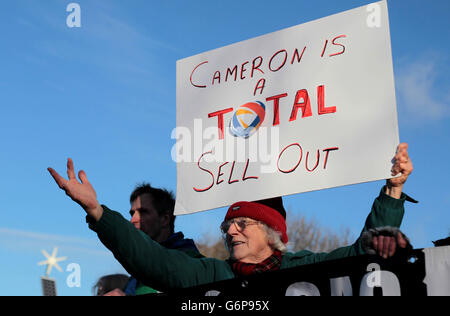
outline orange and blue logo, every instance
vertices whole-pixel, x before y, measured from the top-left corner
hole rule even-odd
[[[255,102],[251,102],[244,104],[237,108],[229,124],[230,132],[233,136],[238,137],[247,138],[256,132],[264,120],[265,116],[265,105],[261,102],[257,101]]]

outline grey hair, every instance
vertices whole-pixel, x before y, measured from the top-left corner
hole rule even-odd
[[[286,244],[283,243],[281,239],[281,233],[268,226],[268,225],[263,222],[260,222],[264,229],[270,246],[272,247],[272,249],[280,251],[283,255],[287,252],[287,248]]]
[[[266,234],[266,237],[270,246],[273,250],[277,250],[281,252],[282,256],[283,255],[287,252],[287,245],[282,242],[281,237],[281,233],[273,229],[263,222],[259,221],[257,221],[263,228]],[[227,233],[223,234],[223,240],[226,248],[231,255],[231,251],[227,242],[226,234]]]

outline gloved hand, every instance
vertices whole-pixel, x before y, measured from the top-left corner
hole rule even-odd
[[[386,259],[392,256],[397,252],[398,248],[402,248],[408,250],[412,250],[413,248],[410,243],[409,239],[396,227],[384,226],[386,227],[381,227],[370,229],[362,234],[362,242],[363,248],[367,254],[375,255],[377,254]]]

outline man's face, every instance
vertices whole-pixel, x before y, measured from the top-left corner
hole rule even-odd
[[[272,255],[273,251],[268,242],[266,233],[262,226],[250,218],[241,217],[233,219],[234,222],[244,221],[246,224],[244,229],[236,223],[231,224],[226,234],[226,239],[231,257],[236,260],[246,263],[260,263],[271,255]]]
[[[130,213],[131,217],[131,222],[137,229],[142,231],[154,240],[160,243],[159,239],[162,230],[162,226],[164,222],[164,215],[160,217],[153,205],[152,198],[150,194],[145,193],[137,197],[132,203]]]

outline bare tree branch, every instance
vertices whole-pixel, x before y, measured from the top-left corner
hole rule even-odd
[[[353,239],[348,228],[342,229],[337,233],[327,228],[320,225],[313,219],[309,220],[299,213],[295,213],[289,210],[287,213],[287,230],[289,241],[288,246],[288,250],[293,252],[303,250],[309,250],[313,252],[329,252],[340,247],[349,245]],[[229,254],[225,247],[222,236],[205,233],[196,243],[198,248],[204,256],[223,260],[228,259]]]

